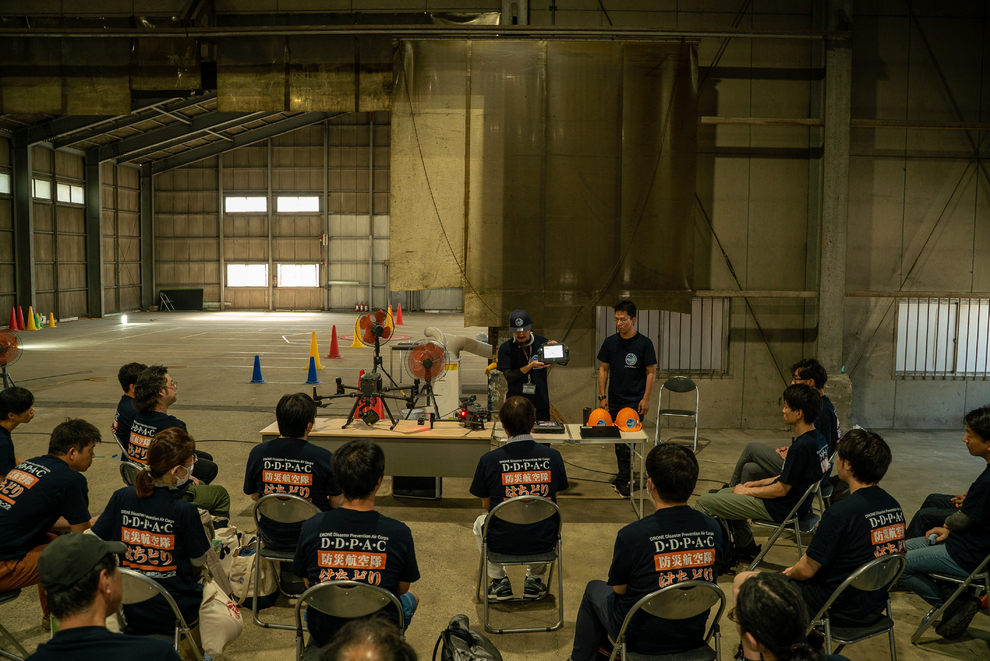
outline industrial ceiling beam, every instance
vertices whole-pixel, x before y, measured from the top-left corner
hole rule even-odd
[[[151,167],[152,174],[156,174],[180,167],[242,147],[278,136],[334,117],[341,113],[304,113],[295,116],[235,135],[232,142],[219,141],[190,150],[152,162]]]
[[[93,128],[81,134],[72,135],[62,139],[51,140],[53,146],[57,148],[78,142],[87,141],[104,134],[143,122],[156,119],[156,115],[144,114],[133,114],[113,118],[119,120],[107,125],[105,121],[112,118],[105,118],[103,122],[95,124]],[[167,106],[163,109],[172,112],[195,106],[216,97],[215,91],[207,94],[177,101],[176,103]],[[135,112],[150,109],[154,110],[168,102],[159,101],[139,108]]]
[[[163,127],[108,144],[100,149],[100,161],[114,160],[119,163],[134,160],[171,146],[196,138],[198,134],[210,132],[276,114],[263,112],[251,113],[229,113],[211,112],[195,116],[188,125],[180,122],[176,122]]]
[[[222,28],[165,28],[150,30],[127,28],[92,29],[88,28],[0,28],[0,37],[72,38],[130,38],[219,39],[236,37],[317,35],[362,36],[367,35],[388,36],[405,39],[497,39],[580,40],[654,40],[716,38],[787,39],[810,40],[850,40],[850,31],[818,31],[808,30],[782,31],[733,28],[697,30],[653,28],[622,28],[618,27],[598,28],[578,26],[569,27],[501,26],[374,25],[362,26],[336,25],[302,26],[245,26]]]

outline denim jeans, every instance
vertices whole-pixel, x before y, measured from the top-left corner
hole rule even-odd
[[[969,574],[955,563],[951,558],[944,543],[930,546],[925,538],[918,537],[907,540],[906,545],[908,551],[906,557],[907,563],[899,581],[903,585],[920,596],[932,606],[939,607],[945,602],[946,597],[940,585],[927,574],[931,572],[945,574],[966,578]]]

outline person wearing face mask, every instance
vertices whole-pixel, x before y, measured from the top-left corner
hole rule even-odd
[[[133,486],[120,489],[112,495],[106,508],[91,530],[103,540],[123,542],[128,548],[121,558],[121,566],[143,573],[161,584],[174,599],[187,622],[197,621],[203,586],[197,582],[199,568],[206,564],[208,553],[212,553],[211,540],[207,538],[196,507],[183,499],[196,463],[195,440],[182,428],[168,428],[156,434],[148,448],[147,469],[139,473]],[[160,595],[143,603],[123,606],[127,627],[125,633],[139,635],[173,634],[175,620],[168,602]]]
[[[509,326],[514,339],[505,342],[498,348],[497,369],[504,374],[508,385],[506,399],[515,396],[526,397],[536,408],[536,421],[547,421],[551,420],[546,364],[538,360],[538,349],[544,345],[557,343],[532,332],[532,321],[529,312],[520,308],[512,311],[509,317]]]

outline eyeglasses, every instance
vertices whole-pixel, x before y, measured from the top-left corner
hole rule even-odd
[[[735,623],[739,623],[739,621],[736,616],[735,613],[735,608],[731,608],[727,613],[726,616],[729,620]]]
[[[614,320],[616,324],[624,324],[628,323],[632,321],[632,318],[620,318],[616,317]]]

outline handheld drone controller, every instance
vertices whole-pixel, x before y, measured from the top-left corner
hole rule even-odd
[[[539,361],[545,364],[566,364],[569,360],[569,348],[563,344],[544,344],[538,350],[538,357]]]

